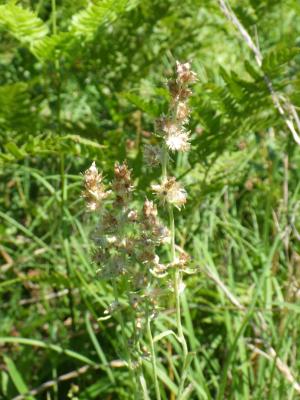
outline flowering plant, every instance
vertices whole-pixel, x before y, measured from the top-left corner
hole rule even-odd
[[[98,172],[94,161],[84,175],[85,189],[83,195],[86,200],[88,210],[99,214],[98,226],[93,238],[95,246],[93,258],[101,277],[111,281],[115,299],[108,307],[106,315],[111,316],[115,315],[121,327],[123,338],[123,350],[135,387],[135,398],[139,399],[141,390],[145,399],[150,397],[143,369],[143,360],[151,358],[153,378],[157,400],[161,399],[159,378],[158,380],[156,353],[151,324],[161,306],[157,298],[157,290],[161,285],[160,279],[167,277],[165,288],[169,288],[170,276],[173,282],[171,286],[175,297],[176,311],[177,333],[173,332],[182,347],[183,357],[183,368],[178,384],[178,400],[183,396],[189,361],[187,344],[183,332],[181,316],[180,294],[184,286],[182,282],[182,274],[186,268],[189,258],[182,249],[177,257],[175,242],[175,225],[173,208],[181,209],[187,201],[187,193],[180,183],[171,174],[170,154],[176,152],[187,152],[190,148],[190,133],[186,128],[190,112],[188,105],[188,99],[192,93],[188,85],[196,81],[196,74],[191,70],[190,63],[176,63],[176,77],[168,82],[170,97],[169,111],[156,122],[156,134],[162,139],[162,146],[145,145],[145,161],[151,166],[161,165],[162,171],[160,183],[153,184],[151,188],[158,200],[168,212],[169,220],[167,228],[159,219],[157,207],[153,201],[144,198],[142,209],[136,208],[133,197],[134,187],[131,172],[126,163],[116,163],[114,169],[114,178],[109,190],[104,186],[102,174]],[[130,343],[126,335],[127,322],[124,318],[124,296],[127,304],[127,314],[132,326]],[[159,249],[165,246],[169,247],[171,258],[168,262],[162,263],[159,254]],[[146,336],[150,351],[144,346],[143,341]],[[120,302],[120,295],[123,299],[123,303]]]

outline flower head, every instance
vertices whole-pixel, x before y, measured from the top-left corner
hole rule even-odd
[[[180,151],[185,152],[189,150],[190,149],[189,136],[188,132],[184,130],[177,130],[166,138],[166,143],[168,147],[171,151]]]
[[[84,176],[84,180],[85,190],[83,194],[87,202],[87,209],[90,211],[94,211],[98,209],[101,205],[104,199],[107,198],[111,191],[105,191],[105,187],[102,182],[103,176],[98,170],[94,161],[91,166],[85,171]]]
[[[182,123],[185,124],[188,120],[189,115],[190,111],[188,105],[183,101],[179,101],[176,108],[176,119]]]
[[[174,177],[169,177],[164,179],[160,185],[152,185],[152,188],[164,204],[166,202],[173,205],[179,209],[186,203],[187,194],[184,188],[178,183]]]
[[[117,203],[119,204],[123,204],[128,201],[128,200],[133,189],[133,186],[131,176],[131,172],[128,168],[127,163],[120,164],[117,162],[114,167],[114,174],[115,176],[113,184],[113,189],[117,197]]]
[[[182,152],[189,150],[190,146],[189,139],[189,132],[185,130],[184,126],[178,125],[178,124],[168,120],[166,120],[163,125],[162,129],[166,136],[165,139],[167,145],[169,149],[169,150],[174,151],[184,151]]]
[[[162,152],[160,147],[156,145],[154,145],[146,144],[144,148],[144,159],[148,166],[158,166],[161,162],[162,156]]]
[[[186,101],[192,94],[192,92],[188,87],[181,85],[181,82],[177,82],[176,80],[170,80],[168,83],[168,88],[173,102],[184,101]]]
[[[196,73],[191,70],[191,66],[189,62],[183,63],[181,63],[177,61],[176,63],[177,81],[178,83],[183,85],[187,85],[196,81],[197,79]]]
[[[143,218],[142,222],[143,228],[151,234],[157,242],[161,243],[165,243],[169,241],[170,235],[168,228],[161,224],[158,218],[158,213],[156,205],[152,202],[147,199],[144,203],[143,210]]]

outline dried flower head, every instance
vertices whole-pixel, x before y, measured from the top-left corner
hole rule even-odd
[[[159,243],[167,243],[170,238],[170,233],[168,228],[161,224],[158,218],[158,213],[156,205],[152,202],[147,199],[144,203],[143,210],[143,216],[142,225],[145,230],[152,235],[154,240]]]
[[[196,73],[191,70],[191,66],[189,62],[183,63],[181,63],[177,61],[176,63],[177,81],[179,84],[186,85],[195,82],[197,79]]]
[[[186,203],[187,194],[184,188],[178,183],[174,177],[169,177],[164,179],[160,185],[152,185],[152,190],[156,193],[163,203],[168,203],[173,205],[179,209]]]
[[[113,183],[113,189],[117,197],[117,203],[123,204],[124,203],[129,199],[130,194],[133,190],[133,186],[131,176],[131,172],[128,168],[127,163],[120,164],[117,162],[114,167],[114,173],[115,177]]]
[[[160,147],[156,145],[154,145],[146,144],[144,148],[144,159],[147,165],[153,167],[157,166],[161,163],[162,155],[162,151]]]
[[[137,222],[138,220],[138,212],[135,210],[130,210],[127,215],[129,221],[133,222]]]
[[[145,218],[146,221],[148,222],[148,221],[153,224],[157,222],[156,221],[158,213],[156,205],[152,202],[154,201],[148,201],[150,200],[146,199],[143,206],[143,214]]]
[[[91,166],[85,171],[84,176],[84,181],[85,189],[83,193],[83,197],[85,197],[87,204],[87,209],[90,211],[94,211],[98,209],[101,205],[104,199],[106,199],[111,192],[109,191],[105,191],[105,187],[102,181],[103,178],[101,172],[100,174],[94,161]]]
[[[188,254],[184,252],[183,252],[179,254],[179,257],[176,257],[173,261],[172,263],[168,264],[168,268],[177,268],[181,270],[187,269],[186,268],[190,260],[190,258]]]
[[[183,124],[187,122],[190,111],[188,105],[183,101],[179,101],[176,108],[176,119],[182,123],[184,123]]]
[[[185,152],[185,151],[189,150],[190,146],[189,139],[189,132],[182,126],[178,124],[168,120],[165,120],[165,122],[163,126],[163,131],[166,135],[165,140],[169,150],[174,151],[181,151]]]
[[[184,86],[179,82],[172,80],[168,82],[168,87],[172,100],[173,103],[175,103],[179,101],[186,101],[192,94],[192,92],[188,87]]]

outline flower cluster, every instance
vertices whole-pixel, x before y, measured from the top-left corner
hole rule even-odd
[[[140,208],[134,197],[134,185],[130,170],[126,163],[115,163],[113,179],[108,190],[103,182],[103,175],[98,171],[94,161],[84,175],[85,189],[83,193],[89,211],[97,211],[98,219],[97,227],[92,237],[94,244],[93,260],[102,279],[108,279],[112,282],[114,300],[105,310],[103,319],[108,319],[114,314],[120,323],[125,357],[130,372],[139,369],[139,373],[143,373],[141,360],[146,357],[151,359],[156,394],[156,398],[160,400],[155,350],[151,329],[151,320],[156,317],[159,307],[159,295],[166,292],[171,286],[176,300],[177,337],[183,348],[184,366],[187,364],[188,348],[181,325],[180,294],[184,288],[181,275],[188,272],[189,256],[175,244],[176,236],[173,207],[179,209],[186,204],[187,193],[175,177],[168,175],[169,170],[170,152],[187,152],[190,148],[190,133],[186,128],[190,113],[188,102],[191,92],[189,85],[196,81],[196,75],[191,69],[190,64],[177,62],[175,77],[167,83],[170,95],[169,114],[156,121],[156,130],[163,142],[162,144],[147,144],[144,151],[144,158],[149,166],[162,165],[162,176],[159,184],[152,185],[152,189],[162,205],[168,210],[170,230],[159,220],[157,207],[153,201],[146,199]],[[171,256],[169,262],[163,263],[159,256],[166,253],[160,250],[161,245],[168,244]],[[124,328],[125,319],[133,322],[129,341]],[[142,341],[144,334],[148,337],[150,353]],[[178,398],[181,397],[185,378],[181,380]],[[154,278],[164,278],[168,276],[163,282]],[[124,309],[124,301],[127,297],[127,307]],[[170,279],[174,279],[174,284],[170,285]],[[135,381],[134,373],[131,380]],[[172,275],[167,273],[173,271]]]
[[[126,163],[121,164],[116,163],[114,169],[114,177],[110,191],[106,191],[101,176],[93,162],[91,167],[84,174],[85,189],[84,196],[87,202],[89,210],[94,211],[101,208],[99,225],[94,235],[95,248],[93,258],[102,277],[108,279],[114,279],[125,274],[127,279],[134,283],[140,280],[144,280],[148,273],[163,268],[159,261],[159,257],[156,253],[156,248],[169,240],[169,230],[159,221],[157,209],[153,202],[146,199],[141,210],[132,209],[133,202],[132,195],[134,188],[130,171]]]
[[[192,71],[189,63],[182,63],[176,62],[176,78],[168,82],[168,86],[171,98],[170,107],[170,115],[162,120],[161,126],[163,135],[167,146],[170,151],[180,151],[185,152],[190,149],[189,137],[190,133],[186,128],[189,118],[190,110],[188,106],[188,99],[192,93],[188,86],[196,81],[196,74]]]
[[[168,86],[170,97],[169,112],[167,116],[160,117],[156,122],[156,130],[160,135],[164,141],[164,145],[160,147],[157,145],[146,145],[144,151],[144,158],[148,165],[155,166],[162,164],[164,172],[160,184],[152,185],[152,190],[158,197],[163,204],[169,204],[179,209],[186,204],[187,194],[184,188],[177,182],[175,178],[166,176],[166,166],[168,157],[167,152],[173,152],[177,151],[182,152],[187,152],[190,148],[190,133],[187,129],[186,126],[189,121],[190,110],[188,104],[188,100],[192,93],[188,86],[196,81],[196,75],[191,69],[189,62],[184,63],[176,62],[176,68],[175,77],[168,82]],[[165,169],[163,165],[165,162]]]

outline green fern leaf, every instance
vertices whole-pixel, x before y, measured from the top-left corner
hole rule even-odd
[[[126,0],[97,0],[93,2],[89,1],[87,8],[72,17],[71,30],[76,36],[83,36],[87,39],[92,39],[99,28],[101,26],[107,23],[113,22],[117,18],[118,14],[123,12],[126,8],[128,1]]]
[[[33,54],[42,61],[46,61],[52,59],[60,52],[67,54],[67,49],[71,47],[73,43],[73,37],[71,33],[67,32],[61,32],[61,33],[43,38],[42,40],[35,42],[31,49]]]
[[[0,129],[9,130],[21,130],[25,128],[29,121],[30,115],[30,102],[27,85],[22,82],[9,85],[0,86]]]
[[[15,5],[10,3],[11,4],[1,5],[0,8],[0,27],[8,32],[18,40],[23,43],[31,45],[36,41],[40,40],[46,36],[48,32],[48,28],[41,19],[38,18],[35,13],[31,11]]]
[[[271,50],[265,55],[262,66],[264,71],[270,73],[279,68],[285,64],[291,61],[296,55],[300,53],[300,49],[298,48],[293,47],[289,48],[285,46],[280,45]]]
[[[126,98],[130,103],[134,105],[140,110],[153,117],[158,117],[160,113],[159,105],[156,103],[152,101],[147,101],[141,97],[133,93],[123,93],[124,98]]]

